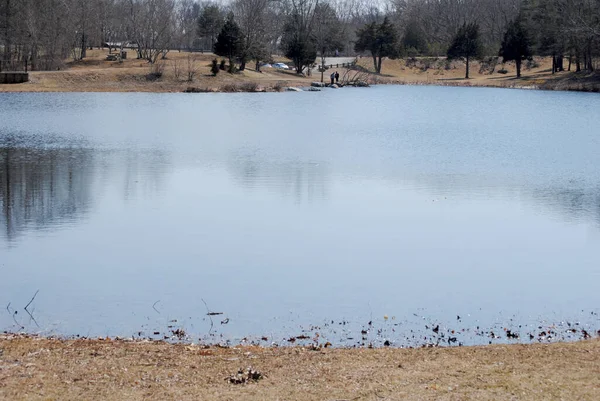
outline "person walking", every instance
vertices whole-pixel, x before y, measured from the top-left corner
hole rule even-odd
[[[330,76],[331,84],[332,85],[334,84],[335,78],[335,74],[333,71]]]
[[[336,70],[335,75],[336,84],[337,83],[339,83],[339,78],[340,76],[338,72]]]

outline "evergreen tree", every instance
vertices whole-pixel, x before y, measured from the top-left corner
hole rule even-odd
[[[301,74],[305,67],[309,67],[315,62],[317,55],[317,47],[315,38],[303,29],[297,29],[298,24],[294,23],[293,18],[292,21],[286,24],[283,37],[282,42],[286,57],[293,61],[297,73]]]
[[[466,72],[465,79],[469,79],[469,61],[473,58],[479,58],[482,53],[482,48],[479,36],[479,27],[477,23],[464,23],[459,29],[453,39],[453,41],[447,52],[448,59],[464,58],[466,61]]]
[[[532,57],[531,48],[531,41],[526,30],[519,17],[509,23],[503,39],[499,53],[499,56],[503,57],[503,61],[515,61],[517,70],[517,78],[521,78],[521,68],[522,60]]]
[[[204,5],[198,18],[198,35],[201,37],[205,37],[210,39],[211,47],[214,47],[216,37],[221,30],[224,24],[224,13],[217,4],[211,4],[209,3]]]
[[[427,43],[426,36],[424,32],[416,19],[411,19],[406,26],[404,31],[404,35],[402,41],[403,48],[405,49],[410,56],[426,53],[428,49]]]
[[[389,20],[387,15],[381,24],[374,22],[365,25],[357,31],[357,41],[355,44],[355,52],[359,52],[369,51],[373,59],[375,71],[381,73],[382,58],[387,57],[396,57],[398,54],[398,36],[396,30]]]
[[[216,58],[212,60],[211,69],[211,73],[212,71],[213,76],[217,76],[220,70],[217,59]]]
[[[235,21],[233,13],[229,13],[226,21],[217,38],[217,41],[214,46],[214,53],[219,56],[227,57],[229,61],[229,72],[233,73],[235,69],[234,60],[239,57],[244,49],[244,43],[241,30]]]

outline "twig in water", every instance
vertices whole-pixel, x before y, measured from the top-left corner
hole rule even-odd
[[[11,316],[16,325],[22,329],[24,329],[24,326],[19,323],[16,319],[15,315],[19,314],[18,313],[17,311],[11,312],[10,307],[11,303],[10,301],[6,307],[6,308],[8,312]]]
[[[207,304],[203,298],[201,298],[202,302],[204,303],[207,310],[207,314],[209,317],[211,326],[209,330],[209,335],[211,335],[212,330],[214,326],[214,324],[211,316],[212,316],[209,308]]]
[[[160,313],[161,312],[154,307],[159,303],[160,303],[160,300],[159,300],[155,302],[152,307],[159,315]]]
[[[39,288],[35,293],[34,295],[29,302],[25,307],[24,309],[27,311],[27,309],[36,297],[39,292]]]
[[[31,313],[30,312],[30,311],[26,309],[25,310],[30,317],[30,322],[29,322],[30,324],[33,319],[33,321],[36,325],[39,329],[40,327],[39,325],[33,316],[33,314],[31,314],[35,311],[33,309]]]
[[[21,328],[22,329],[24,329],[24,326],[19,323],[16,319],[15,316],[17,313],[17,311],[16,311],[12,314],[13,320],[17,326]]]

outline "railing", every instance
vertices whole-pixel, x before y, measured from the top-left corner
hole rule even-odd
[[[324,65],[322,66],[326,68],[324,69],[339,68],[347,68],[356,65],[356,61],[352,61],[354,62],[344,63],[332,64],[328,65]]]

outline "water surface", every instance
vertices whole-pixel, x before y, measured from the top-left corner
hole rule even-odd
[[[244,337],[281,341],[306,331],[337,344],[353,345],[388,339],[399,346],[432,340],[431,326],[465,331],[458,339],[465,343],[488,342],[490,330],[513,329],[526,339],[528,333],[556,325],[563,334],[569,324],[598,330],[600,267],[600,97],[590,94],[471,88],[391,86],[310,93],[249,94],[0,94],[0,306],[0,330],[65,334],[162,337],[181,327],[192,340],[237,341]],[[35,321],[22,309],[39,290],[29,308]],[[212,317],[212,326],[206,310],[224,313]]]

